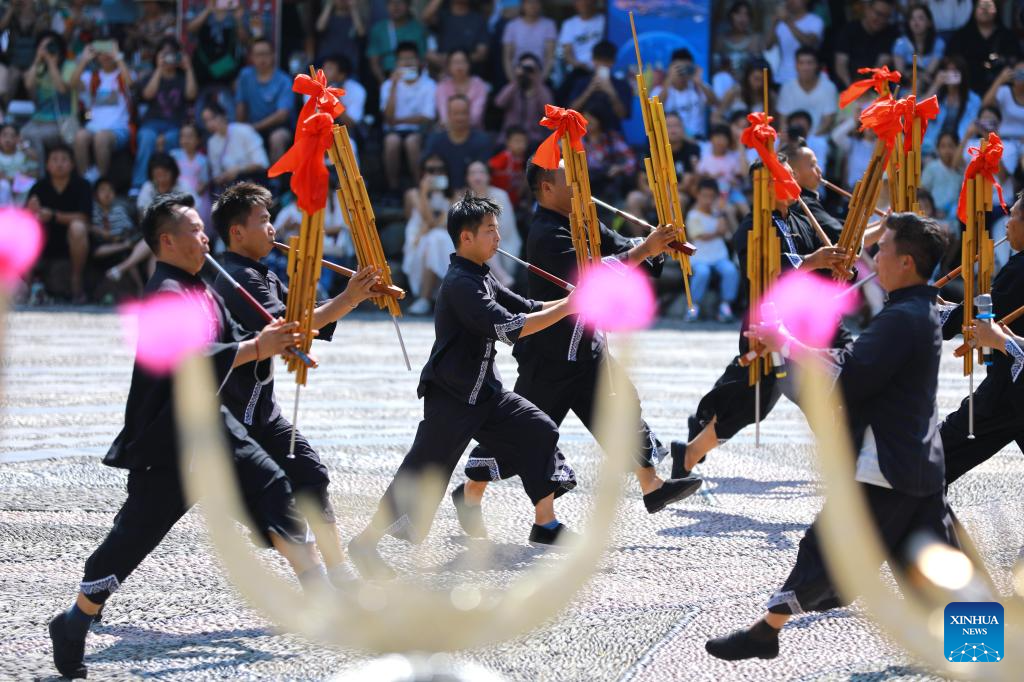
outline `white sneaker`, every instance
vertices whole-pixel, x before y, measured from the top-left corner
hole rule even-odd
[[[423,298],[419,298],[411,304],[407,311],[409,315],[420,316],[425,316],[431,313],[432,306],[430,300]]]

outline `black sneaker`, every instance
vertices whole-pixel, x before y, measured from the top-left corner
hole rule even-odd
[[[53,649],[53,660],[56,668],[61,675],[70,679],[83,679],[87,677],[87,669],[84,663],[84,653],[85,639],[77,640],[69,638],[66,634],[64,623],[64,614],[60,613],[50,621],[48,627]]]
[[[554,528],[550,529],[540,525],[534,524],[530,532],[529,541],[532,545],[540,545],[549,546],[561,544],[579,536],[561,523]]]
[[[749,629],[737,630],[725,636],[708,640],[705,645],[706,652],[719,659],[730,661],[742,660],[751,658],[772,659],[777,658],[779,651],[778,631],[764,623],[760,622]],[[765,637],[756,636],[755,632],[765,631]]]
[[[488,538],[488,533],[483,518],[481,505],[470,505],[465,502],[465,484],[460,484],[451,492],[451,498],[456,510],[458,522],[466,534],[474,538]]]
[[[703,482],[701,478],[691,475],[684,478],[675,478],[664,481],[661,487],[643,496],[645,506],[649,514],[657,513],[670,504],[683,499],[693,494],[699,489]]]
[[[358,536],[346,545],[350,560],[364,579],[373,580],[390,580],[395,578],[397,574],[380,555],[377,549],[377,543],[361,540]]]
[[[103,611],[106,605],[102,605],[93,618],[93,624],[100,624],[103,619]]]

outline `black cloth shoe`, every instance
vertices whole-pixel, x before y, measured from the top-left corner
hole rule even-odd
[[[687,447],[687,443],[682,441],[672,441],[670,445],[672,461],[671,476],[674,479],[681,479],[690,476],[690,470],[685,469],[685,459]]]
[[[459,524],[467,535],[474,538],[487,538],[488,536],[480,505],[468,505],[465,500],[465,484],[460,484],[451,492],[451,498],[456,511]]]
[[[373,580],[390,580],[395,578],[397,574],[380,555],[377,549],[377,543],[363,540],[357,536],[346,546],[350,560],[364,579]]]
[[[564,524],[559,523],[555,528],[551,529],[535,524],[532,527],[529,537],[529,542],[534,545],[539,545],[550,546],[559,544],[577,537],[579,535],[568,529]]]
[[[779,652],[779,644],[778,631],[763,621],[760,621],[749,629],[737,630],[725,636],[708,640],[705,645],[706,651],[713,656],[723,660],[734,661],[752,658],[773,659],[777,657]]]
[[[653,514],[660,511],[670,504],[688,497],[696,492],[704,481],[696,476],[690,475],[684,478],[675,478],[664,481],[661,487],[643,496],[643,500],[648,513]]]
[[[68,679],[83,679],[87,677],[87,668],[84,663],[84,653],[85,639],[77,640],[69,638],[66,634],[64,623],[64,614],[60,613],[51,620],[48,627],[53,649],[53,658],[55,666],[60,674]]]

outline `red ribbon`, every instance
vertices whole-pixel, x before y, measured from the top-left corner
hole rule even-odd
[[[792,175],[779,161],[774,146],[777,134],[770,124],[774,118],[763,112],[749,113],[747,117],[750,126],[745,129],[741,136],[741,142],[748,147],[756,151],[764,164],[769,170],[775,181],[775,193],[777,198],[781,200],[795,200],[800,196],[801,188]]]
[[[887,95],[887,82],[899,83],[902,77],[899,71],[890,71],[886,65],[879,68],[862,68],[857,71],[861,74],[870,74],[869,78],[854,82],[840,94],[839,103],[840,107],[844,108],[856,100],[866,92],[873,88],[880,95]]]
[[[328,86],[323,70],[318,70],[314,78],[301,73],[294,78],[293,92],[309,96],[300,113],[292,147],[268,170],[268,177],[276,177],[286,172],[291,172],[290,186],[300,210],[311,215],[326,207],[328,172],[324,162],[324,156],[333,143],[333,121],[346,109],[339,99],[345,94],[343,89]]]
[[[895,100],[889,95],[880,97],[862,112],[860,118],[861,123],[860,130],[870,129],[884,142],[887,150],[891,152],[895,144],[897,135],[904,131],[904,121],[909,105],[907,100]]]
[[[921,138],[924,138],[928,125],[928,121],[936,119],[940,110],[937,96],[933,96],[918,103],[915,96],[911,95],[905,99],[906,105],[903,128],[904,136],[904,151],[911,151],[913,143],[913,123],[916,118],[921,120]]]
[[[561,139],[563,135],[568,134],[571,148],[576,151],[583,151],[582,137],[586,134],[587,123],[585,118],[577,111],[545,104],[545,117],[539,122],[541,126],[551,129],[555,131],[541,143],[534,155],[533,162],[540,167],[550,170],[557,170],[561,157]]]
[[[958,205],[958,217],[961,222],[966,224],[967,186],[969,180],[980,175],[992,182],[996,189],[1000,204],[1004,212],[1008,214],[1009,212],[1005,203],[1002,188],[996,178],[999,171],[1003,150],[1003,144],[997,133],[993,132],[989,134],[984,150],[979,147],[971,147],[967,150],[973,158],[966,169]]]

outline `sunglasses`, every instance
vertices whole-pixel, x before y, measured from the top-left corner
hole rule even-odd
[[[438,165],[425,165],[425,171],[429,173],[436,174],[441,174],[445,172],[444,166]]]

